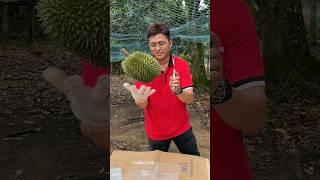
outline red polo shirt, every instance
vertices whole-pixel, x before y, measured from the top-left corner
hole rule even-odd
[[[163,72],[150,83],[143,83],[137,82],[135,87],[139,88],[143,84],[152,88],[156,90],[156,92],[148,98],[148,104],[144,111],[145,117],[145,125],[146,133],[149,138],[153,140],[164,140],[172,138],[177,136],[187,131],[191,127],[189,121],[189,116],[187,111],[186,104],[179,100],[177,96],[172,93],[169,86],[169,79],[171,75],[172,77],[174,66],[180,77],[180,84],[182,89],[184,89],[192,87],[192,82],[191,75],[188,63],[184,60],[176,56],[171,56],[170,58],[168,67],[165,72]],[[173,66],[172,58],[174,58],[174,64]]]
[[[218,35],[220,40],[220,47],[221,55],[224,61],[223,71],[225,76],[236,89],[242,90],[256,86],[265,86],[263,62],[260,53],[255,25],[248,6],[245,4],[244,0],[211,0],[210,29]],[[211,109],[211,157],[212,162],[211,169],[211,176],[213,180],[251,180],[251,174],[248,160],[243,141],[243,136],[241,131],[230,126],[223,121],[214,109]]]
[[[97,81],[99,76],[106,74],[109,74],[108,69],[108,68],[99,67],[88,63],[86,61],[82,61],[82,69],[81,76],[86,86],[90,87],[94,87]]]

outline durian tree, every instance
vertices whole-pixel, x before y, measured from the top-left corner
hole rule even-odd
[[[109,8],[108,10],[109,3],[105,0],[40,0],[36,7],[41,26],[49,36],[49,38],[66,48],[71,50],[83,58],[87,59],[90,63],[103,67],[107,66],[109,57]]]

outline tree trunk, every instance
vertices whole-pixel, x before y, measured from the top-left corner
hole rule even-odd
[[[306,37],[306,31],[302,13],[301,0],[271,0],[265,1],[261,0],[256,2],[258,2],[260,9],[257,15],[257,23],[261,32],[259,33],[261,36],[263,44],[263,52],[267,76],[274,82],[280,82],[282,76],[291,72],[299,73],[305,77],[309,77],[316,74],[319,76],[316,72],[320,70],[318,61],[311,55]]]
[[[204,49],[204,45],[201,43],[190,43],[189,46],[190,47],[192,52],[191,63],[191,70],[193,82],[193,84],[195,88],[200,88],[204,89],[209,90],[208,85],[208,81],[205,69],[204,62],[204,54],[205,56]]]
[[[2,25],[3,23],[2,27],[3,26],[2,28],[4,39],[6,39],[8,35],[8,31],[9,27],[8,23],[9,19],[8,13],[9,13],[8,9],[10,7],[8,7],[9,5],[5,3],[3,4],[2,19]]]
[[[27,30],[26,31],[28,32],[27,39],[27,43],[31,44],[32,42],[33,44],[34,27],[34,22],[35,6],[35,2],[32,0],[29,1],[28,0],[25,6],[25,11],[24,11],[26,19],[26,26]]]
[[[310,26],[310,35],[312,43],[315,43],[317,39],[317,1],[319,0],[309,0],[311,1],[310,6],[311,11],[310,12],[311,21]]]

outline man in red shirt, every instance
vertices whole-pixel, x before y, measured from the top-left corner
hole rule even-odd
[[[264,87],[265,86],[264,75],[263,61],[260,54],[255,24],[248,6],[245,4],[244,0],[211,0],[211,7],[210,28],[212,32],[211,40],[213,47],[211,50],[211,91],[211,128],[211,155],[212,159],[211,172],[211,176],[213,180],[249,180],[252,178],[246,152],[244,145],[242,132],[254,132],[263,128],[266,120],[267,108]]]
[[[138,82],[134,85],[130,85],[126,83],[123,85],[131,92],[136,104],[142,109],[144,109],[145,117],[145,127],[149,142],[149,146],[151,150],[155,150],[168,151],[171,141],[173,140],[177,146],[180,152],[185,154],[200,155],[198,151],[196,140],[189,121],[189,116],[185,105],[193,102],[193,91],[191,74],[188,63],[179,57],[169,54],[173,43],[170,39],[170,32],[168,27],[163,24],[154,24],[149,26],[147,35],[148,43],[151,53],[159,63],[162,70],[161,74],[149,83],[144,83]]]

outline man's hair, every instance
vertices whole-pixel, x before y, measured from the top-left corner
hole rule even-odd
[[[169,41],[170,39],[170,31],[168,26],[164,24],[160,23],[156,23],[151,25],[147,28],[147,35],[148,41],[151,36],[154,36],[160,33],[164,35],[168,38]]]

